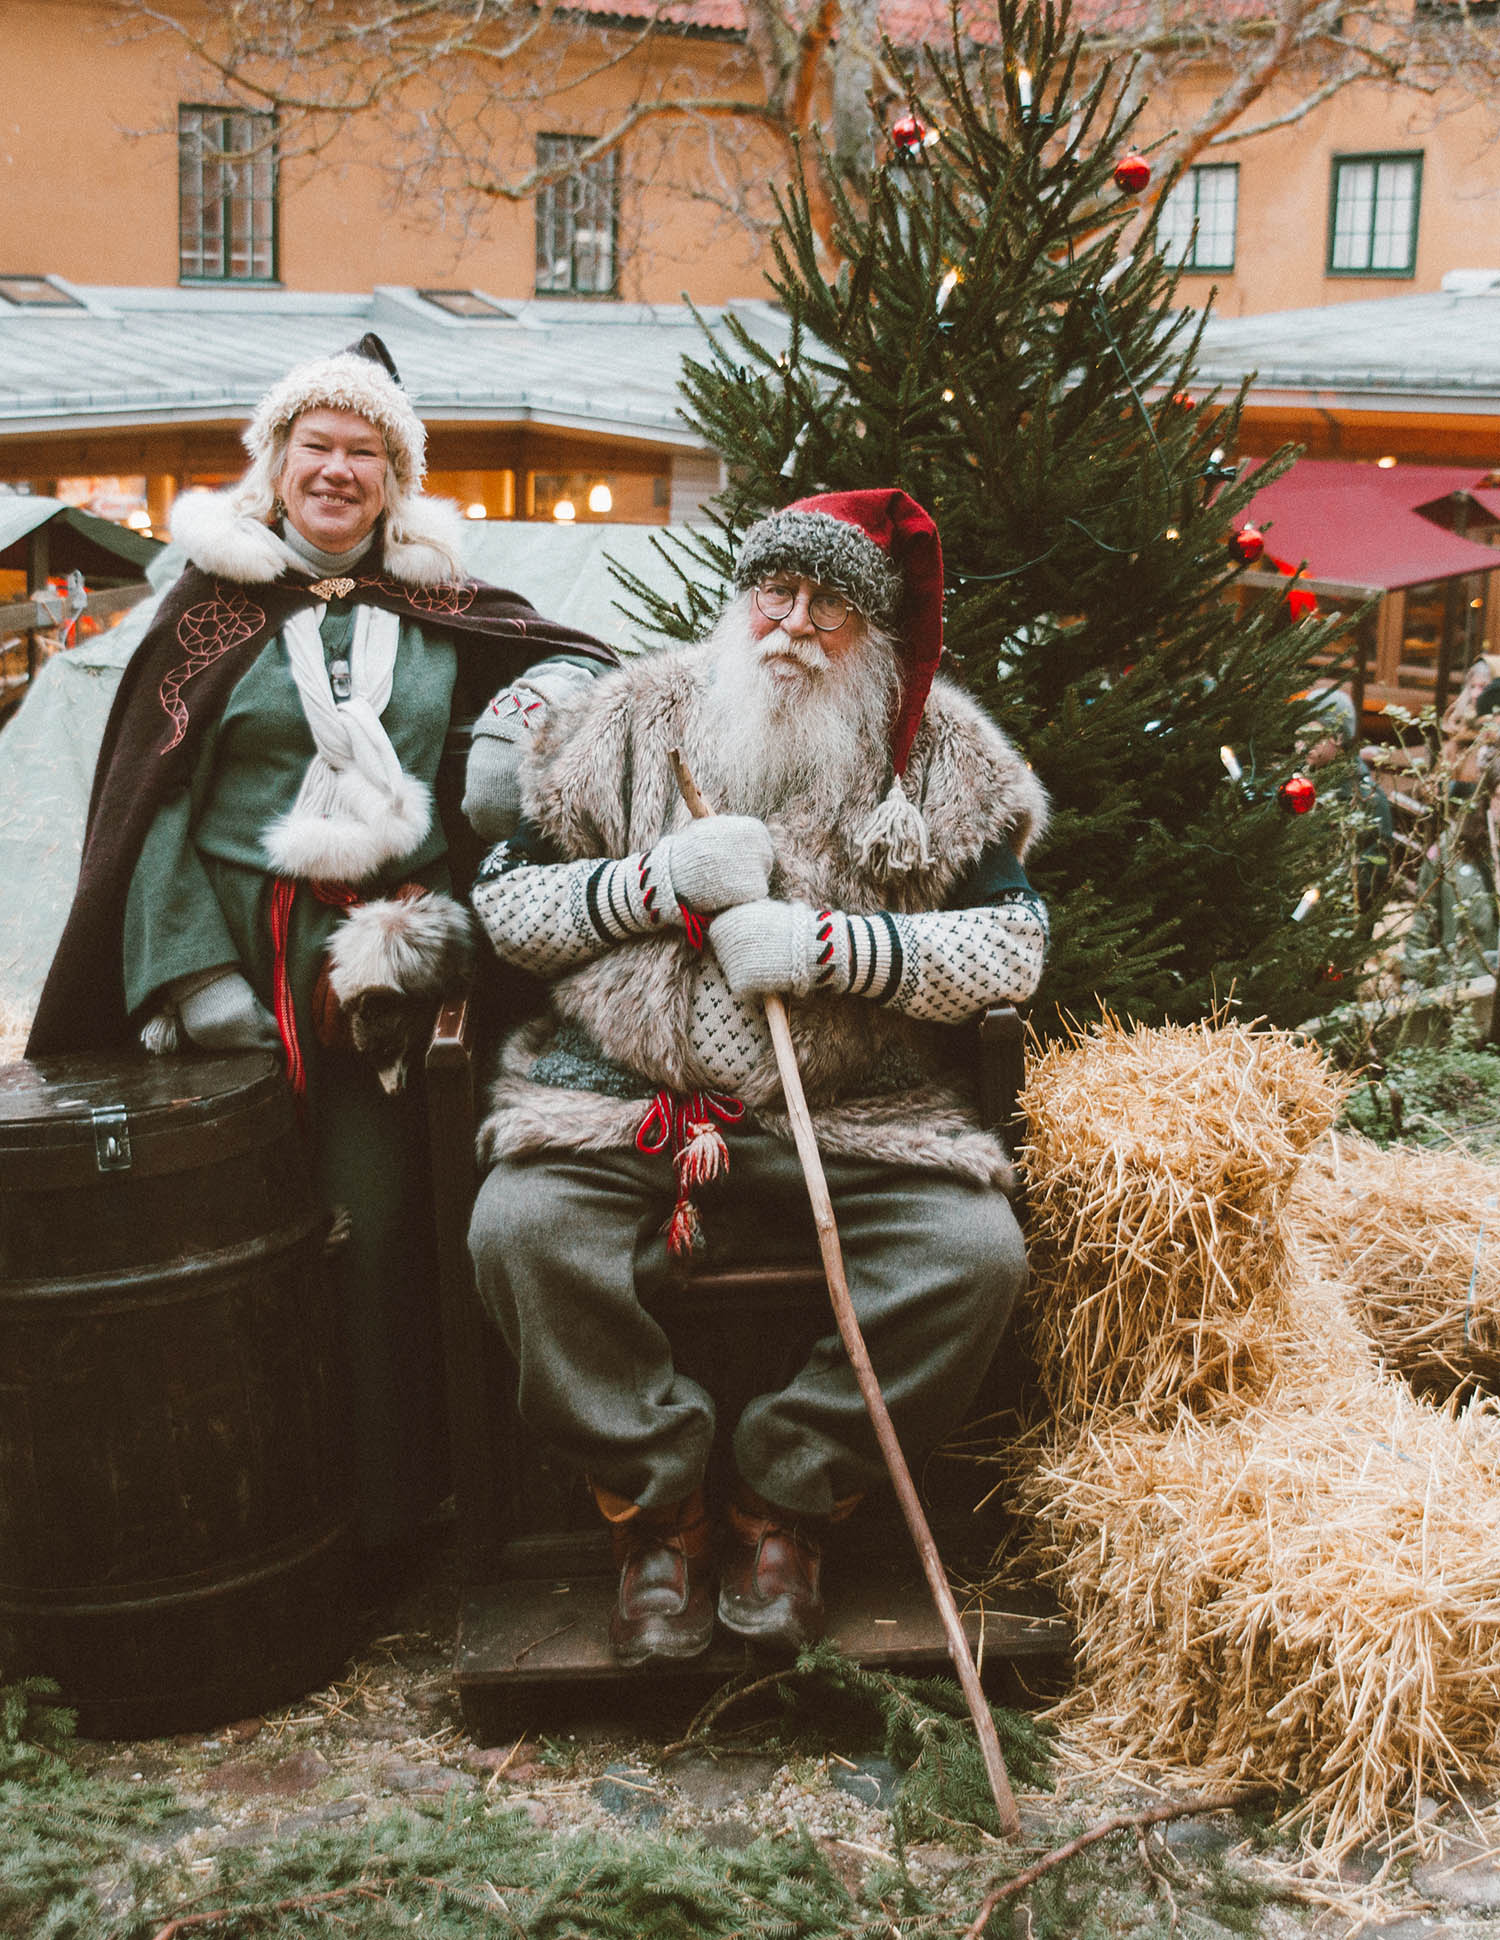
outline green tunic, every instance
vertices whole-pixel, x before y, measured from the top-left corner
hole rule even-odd
[[[288,945],[289,981],[307,1075],[305,1126],[315,1180],[327,1206],[348,1208],[353,1232],[333,1258],[343,1297],[361,1533],[367,1546],[381,1546],[412,1533],[446,1490],[446,1447],[424,1106],[418,1073],[396,1098],[387,1097],[370,1067],[354,1053],[324,1050],[315,1037],[309,1000],[332,930],[343,913],[302,890],[295,899]],[[164,804],[153,822],[131,881],[124,924],[126,1000],[132,1013],[148,1012],[166,983],[190,973],[230,964],[239,966],[268,1010],[273,1004],[269,904],[275,880],[260,844],[261,832],[293,804],[315,750],[281,637],[272,638],[236,686],[206,741],[189,786]],[[457,661],[451,644],[403,620],[384,725],[405,771],[433,785],[450,720]],[[415,849],[358,886],[371,899],[413,879],[438,890],[449,888],[445,834],[435,813],[430,832]],[[331,603],[321,623],[325,660],[348,655],[354,611],[346,601]]]

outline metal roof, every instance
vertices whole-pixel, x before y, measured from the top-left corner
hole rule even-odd
[[[1483,273],[1474,273],[1470,287],[1457,275],[1443,291],[1225,319],[1211,317],[1204,333],[1196,376],[1203,385],[1237,386],[1246,373],[1255,372],[1252,400],[1259,404],[1304,400],[1313,391],[1325,405],[1336,400],[1347,408],[1500,413],[1500,271],[1488,288]]]
[[[508,313],[503,317],[456,318],[410,288],[383,285],[367,293],[334,294],[239,288],[127,288],[75,285],[52,280],[79,301],[76,309],[0,310],[0,436],[123,425],[216,422],[246,418],[267,387],[295,363],[336,350],[372,328],[382,334],[423,417],[451,422],[530,423],[702,449],[702,441],[681,417],[678,388],[682,359],[705,349],[700,327],[688,306],[524,299],[480,292]],[[1456,275],[1444,291],[1235,318],[1210,317],[1201,346],[1197,382],[1231,389],[1253,372],[1255,403],[1314,402],[1353,409],[1500,414],[1500,271]],[[768,301],[746,300],[700,312],[713,329],[731,312],[774,353],[790,335],[785,313]]]
[[[91,428],[115,424],[201,423],[246,417],[269,385],[297,363],[334,352],[373,328],[387,341],[406,387],[424,419],[527,422],[699,448],[703,442],[680,415],[678,387],[682,357],[703,352],[704,339],[691,311],[684,306],[492,299],[506,316],[458,319],[406,288],[378,287],[370,293],[341,295],[245,289],[154,289],[72,285],[52,279],[79,300],[77,309],[0,311],[0,436]],[[748,301],[729,306],[752,333],[779,349],[787,339],[787,321],[770,302]],[[706,309],[705,322],[717,326],[726,310]]]

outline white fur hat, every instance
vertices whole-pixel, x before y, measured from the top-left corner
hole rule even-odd
[[[242,438],[256,464],[279,461],[288,427],[305,411],[319,408],[353,412],[380,430],[400,489],[407,494],[419,488],[425,473],[425,428],[401,385],[391,353],[378,335],[371,332],[336,354],[301,365],[282,378],[263,396]]]

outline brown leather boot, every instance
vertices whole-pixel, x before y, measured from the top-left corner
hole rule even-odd
[[[680,1660],[699,1655],[712,1639],[714,1616],[711,1532],[701,1487],[677,1503],[658,1508],[644,1509],[596,1488],[596,1496],[611,1525],[615,1559],[620,1568],[616,1601],[608,1633],[615,1657],[622,1665],[635,1666],[654,1658]]]
[[[721,1570],[718,1616],[727,1629],[762,1646],[797,1651],[821,1638],[826,1623],[821,1587],[822,1542],[829,1520],[776,1508],[742,1482],[737,1485],[729,1507],[725,1553]]]

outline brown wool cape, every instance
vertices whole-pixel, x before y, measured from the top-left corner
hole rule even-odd
[[[234,687],[294,611],[317,603],[310,580],[289,573],[274,582],[249,584],[189,567],[167,593],[158,614],[126,666],[107,722],[94,777],[76,894],[45,984],[27,1047],[28,1058],[113,1049],[130,1040],[121,963],[124,915],[132,874],[157,810],[174,790],[188,785],[207,729],[218,719]],[[613,652],[583,632],[544,618],[521,595],[468,579],[440,585],[414,584],[354,569],[354,600],[386,609],[454,642],[458,669],[452,719],[467,724],[498,689],[549,654],[570,654],[614,666]]]

